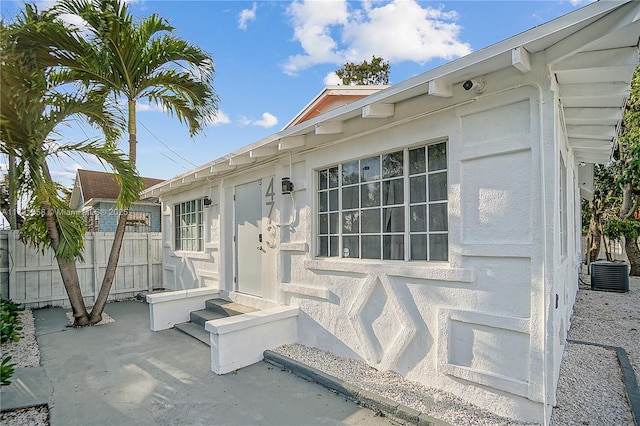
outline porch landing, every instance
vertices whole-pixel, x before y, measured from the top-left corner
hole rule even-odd
[[[205,301],[205,308],[190,312],[190,322],[176,324],[174,328],[184,333],[193,337],[211,347],[210,338],[210,333],[204,329],[206,322],[257,311],[256,309],[243,305],[218,298]]]
[[[211,360],[211,370],[217,374],[224,374],[261,361],[265,350],[274,349],[282,345],[297,343],[298,337],[298,323],[299,307],[277,306],[259,310],[254,308],[220,298],[218,290],[202,288],[147,295],[146,299],[149,305],[151,330],[157,331],[173,327],[189,335],[210,346]]]

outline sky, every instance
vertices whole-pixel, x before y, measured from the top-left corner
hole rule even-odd
[[[390,84],[395,84],[467,54],[484,48],[556,18],[586,5],[591,0],[486,1],[474,0],[462,1],[378,0],[359,1],[319,0],[219,1],[215,0],[179,1],[137,0],[128,2],[132,15],[141,18],[156,13],[169,20],[175,35],[199,46],[213,56],[215,69],[214,88],[220,100],[218,113],[210,121],[202,135],[190,139],[187,127],[144,99],[138,105],[138,138],[137,167],[141,176],[168,179],[278,132],[326,86],[337,83],[334,72],[348,62],[361,63],[374,55],[390,62]],[[54,179],[68,187],[72,187],[76,169],[104,170],[103,166],[91,158],[63,158],[50,164]],[[1,0],[0,7],[3,21],[10,21],[25,6],[23,1]],[[86,130],[71,126],[60,129],[59,136],[63,141],[76,142],[86,139]],[[41,9],[51,6],[51,1],[36,2]],[[126,135],[122,140],[121,149],[127,153]],[[6,159],[0,159],[0,168],[6,168]]]

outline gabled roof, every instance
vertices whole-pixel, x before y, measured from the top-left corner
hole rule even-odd
[[[587,163],[606,163],[609,159],[627,97],[633,72],[638,64],[638,43],[640,35],[640,1],[601,0],[481,50],[477,51],[373,94],[295,124],[250,145],[168,180],[145,191],[142,196],[155,196],[214,176],[227,174],[237,168],[247,167],[257,161],[280,155],[284,152],[293,153],[311,148],[327,142],[338,143],[400,124],[407,119],[393,120],[395,103],[425,95],[429,102],[428,108],[418,112],[412,119],[441,110],[454,95],[472,100],[473,91],[464,92],[461,88],[464,82],[507,69],[516,70],[524,74],[532,70],[532,58],[545,61],[545,69],[559,100],[558,107],[568,140],[568,144],[575,154],[576,160]],[[353,118],[363,118],[356,127]]]
[[[120,191],[120,187],[112,173],[80,169],[77,172],[71,199],[71,205],[77,204],[78,200],[83,200],[83,205],[92,200],[116,200]],[[163,182],[165,180],[153,178],[143,177],[144,183],[144,189],[146,189]]]
[[[388,87],[387,85],[332,85],[325,88],[308,104],[283,128],[283,130],[295,125],[303,122],[339,107],[368,96]]]

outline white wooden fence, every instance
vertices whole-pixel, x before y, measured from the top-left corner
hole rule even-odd
[[[70,307],[68,299],[53,252],[49,249],[44,253],[24,244],[19,240],[17,231],[1,231],[0,236],[0,290],[3,297],[8,298],[29,308],[52,306]],[[109,300],[121,300],[135,296],[138,292],[162,287],[162,242],[160,233],[126,233],[123,243],[116,274],[110,294]],[[101,233],[96,232],[85,234],[84,262],[77,261],[77,269],[84,300],[88,307],[93,305],[100,289],[114,235],[113,233]]]
[[[629,263],[627,257],[623,240],[611,240],[607,237],[603,237],[607,244],[610,248],[612,259],[615,261],[621,261]],[[607,260],[605,249],[605,245],[603,240],[600,245],[600,250],[596,260]],[[584,251],[583,260],[584,262],[585,258],[587,249],[587,237],[583,235],[582,238],[582,246]]]

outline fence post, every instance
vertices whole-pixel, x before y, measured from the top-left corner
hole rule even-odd
[[[153,288],[153,245],[152,247],[153,242],[150,231],[147,234],[147,283],[149,292],[152,292]]]
[[[93,260],[92,264],[93,274],[92,272],[93,278],[93,300],[94,304],[95,304],[99,290],[99,281],[98,270],[99,272],[98,263],[98,246],[97,241],[98,237],[96,232],[91,232],[91,236],[92,246],[91,248]]]
[[[16,266],[14,261],[16,254],[16,242],[18,231],[10,230],[8,233],[7,249],[9,254],[9,260],[8,283],[8,295],[10,299],[14,297],[12,290],[12,286],[16,286],[17,282],[15,278],[16,271],[15,273]]]

